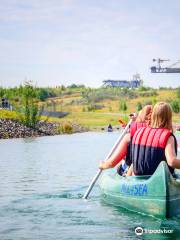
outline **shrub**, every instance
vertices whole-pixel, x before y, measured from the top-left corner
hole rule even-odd
[[[143,97],[147,97],[156,96],[158,95],[156,90],[152,90],[150,91],[145,92],[147,91],[144,92],[140,92],[139,95],[139,96]]]
[[[73,133],[73,128],[71,123],[67,122],[63,123],[62,123],[59,128],[58,131],[59,129],[59,133],[64,133],[69,134]]]
[[[142,105],[141,102],[138,102],[136,106],[137,111],[140,111],[142,109]]]
[[[87,108],[88,111],[93,111],[102,109],[104,106],[104,105],[90,104]]]
[[[151,89],[149,87],[141,86],[140,86],[138,90],[142,92],[143,91],[149,91]]]
[[[180,109],[180,107],[178,101],[175,100],[170,103],[170,104],[172,108],[172,109],[175,113],[179,113]]]
[[[2,109],[1,111],[0,109],[0,118],[5,119],[19,119],[19,118],[18,114],[14,111],[11,111]]]
[[[22,87],[21,91],[22,103],[20,107],[19,105],[19,116],[23,124],[29,127],[35,128],[36,125],[38,120],[38,107],[36,101],[36,89],[32,84],[31,82],[26,82],[24,86]]]
[[[119,110],[125,112],[126,112],[127,108],[126,102],[124,101],[120,101],[120,103]]]
[[[113,107],[109,106],[109,112],[112,112],[112,108]]]
[[[179,89],[178,87],[176,92],[178,100],[180,101],[180,86]]]
[[[50,95],[48,90],[43,88],[39,88],[37,91],[37,96],[40,101],[46,101],[44,100],[50,96],[48,95]]]

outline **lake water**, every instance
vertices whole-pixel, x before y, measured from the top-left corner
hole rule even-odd
[[[96,173],[99,160],[103,160],[118,137],[120,133],[91,133],[78,134],[46,137],[31,139],[23,139],[1,140],[0,147],[0,240],[55,240],[59,239],[63,240],[98,239],[108,240],[121,239],[180,239],[180,218],[177,217],[170,220],[161,220],[120,209],[107,205],[101,201],[98,185],[95,186],[88,200],[83,200],[82,196],[85,192],[92,178]],[[174,231],[170,234],[147,234],[140,238],[135,235],[134,230],[138,226],[148,229],[165,229]]]

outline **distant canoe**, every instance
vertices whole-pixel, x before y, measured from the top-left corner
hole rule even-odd
[[[180,178],[175,179],[171,174],[166,163],[162,161],[155,172],[152,176],[141,176],[123,177],[117,174],[112,174],[107,171],[103,174],[101,178],[100,185],[103,200],[108,203],[113,205],[122,207],[130,210],[155,216],[161,218],[167,218],[175,216],[180,215]]]

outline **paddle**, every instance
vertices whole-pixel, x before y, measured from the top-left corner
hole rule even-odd
[[[108,159],[112,154],[116,148],[119,144],[122,139],[127,132],[132,121],[132,119],[131,119],[126,126],[122,133],[119,137],[109,153],[106,158],[105,161],[108,160]],[[83,199],[87,199],[87,198],[89,195],[91,191],[97,180],[101,174],[102,173],[102,169],[99,169],[97,173],[94,177],[89,186],[86,192],[83,197]]]

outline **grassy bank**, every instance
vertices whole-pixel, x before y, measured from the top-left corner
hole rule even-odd
[[[110,123],[114,126],[118,126],[119,124],[118,120],[121,119],[126,122],[128,119],[128,114],[133,112],[137,112],[139,104],[142,107],[147,104],[152,104],[153,106],[156,102],[161,101],[169,102],[170,104],[174,101],[179,102],[178,94],[177,93],[179,89],[159,89],[145,88],[141,87],[143,88],[137,89],[100,88],[96,89],[84,88],[71,89],[67,88],[55,90],[53,88],[53,94],[47,94],[47,98],[44,98],[43,101],[37,100],[39,107],[43,107],[46,111],[62,111],[70,113],[66,117],[62,118],[43,117],[39,118],[51,122],[65,123],[67,122],[72,123],[76,123],[83,126],[90,128],[100,128],[106,126]],[[0,118],[8,118],[17,119],[19,118],[17,113],[3,110],[0,110]],[[173,112],[173,120],[175,124],[180,122],[180,114]],[[127,106],[123,109],[124,104]],[[17,103],[17,95],[16,97],[16,105]]]
[[[94,103],[95,109],[89,107],[93,104],[90,102],[85,102],[81,92],[74,93],[71,95],[65,95],[62,97],[57,97],[54,99],[51,98],[46,100],[47,108],[49,110],[64,111],[69,112],[69,115],[61,119],[49,118],[50,121],[59,121],[57,122],[69,121],[76,122],[81,125],[86,126],[90,128],[96,127],[107,126],[110,122],[114,126],[119,124],[119,118],[127,122],[128,118],[124,116],[133,112],[137,112],[137,106],[139,102],[143,105],[150,104],[154,104],[159,101],[164,101],[168,102],[173,101],[176,95],[176,90],[171,90],[156,90],[156,95],[152,96],[146,96],[149,94],[142,94],[134,98],[122,97],[115,97],[111,99],[109,98],[107,99],[105,98]],[[173,113],[173,119],[174,123],[180,123],[180,113]],[[121,102],[125,102],[127,106],[127,110],[123,112],[120,108]],[[54,100],[54,108],[51,103]]]

